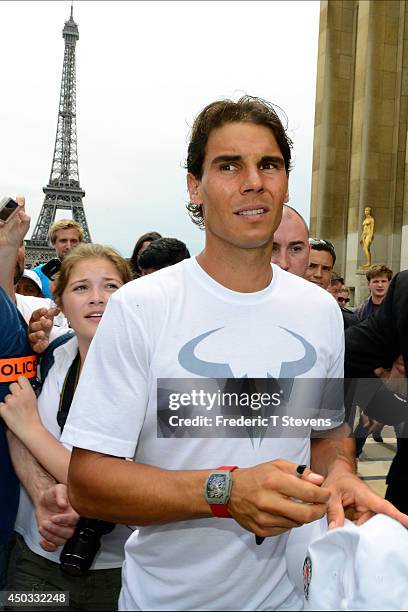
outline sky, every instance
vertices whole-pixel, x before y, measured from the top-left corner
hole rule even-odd
[[[204,245],[204,233],[192,224],[185,209],[188,198],[184,166],[190,128],[196,115],[209,102],[222,98],[238,99],[243,94],[260,96],[279,106],[287,116],[288,132],[294,143],[289,203],[309,220],[319,17],[319,1],[132,1],[80,1],[74,2],[74,20],[78,23],[80,37],[76,47],[78,152],[80,183],[85,192],[84,206],[93,241],[112,245],[129,257],[140,234],[153,230],[185,241],[193,254],[197,254]],[[26,195],[26,208],[32,219],[29,237],[38,217],[44,196],[41,188],[48,183],[54,147],[64,48],[62,29],[70,13],[70,1],[4,1],[0,1],[0,58],[1,101],[0,106],[0,195]],[[57,218],[68,216],[64,210]]]

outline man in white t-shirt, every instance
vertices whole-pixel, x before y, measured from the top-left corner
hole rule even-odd
[[[248,610],[301,609],[302,603],[287,575],[284,553],[289,529],[325,516],[333,527],[344,523],[342,500],[357,507],[361,520],[380,510],[408,523],[408,518],[372,492],[355,476],[354,443],[350,438],[310,438],[312,420],[296,435],[275,434],[260,404],[242,405],[243,427],[238,426],[239,410],[223,405],[227,389],[258,383],[266,385],[296,379],[288,393],[296,395],[298,379],[339,379],[343,372],[343,338],[341,313],[332,297],[304,280],[270,265],[274,233],[280,221],[290,166],[290,142],[271,104],[247,96],[237,102],[221,101],[208,105],[195,120],[187,160],[190,213],[197,224],[205,226],[206,244],[201,255],[127,284],[111,298],[88,354],[62,439],[75,447],[70,465],[69,486],[71,501],[80,514],[139,526],[139,533],[128,538],[119,608],[126,610]],[[318,397],[311,414],[320,417]],[[267,539],[258,547],[253,534]],[[328,418],[325,427],[337,425]],[[122,459],[134,456],[134,463]]]

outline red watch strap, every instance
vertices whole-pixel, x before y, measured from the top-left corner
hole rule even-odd
[[[211,504],[210,507],[212,512],[215,517],[222,518],[232,518],[231,514],[229,513],[228,508],[226,505],[218,504]]]
[[[229,513],[228,508],[226,504],[211,504],[210,507],[213,515],[219,518],[232,518],[231,514]],[[240,466],[221,466],[216,468],[216,470],[224,471],[228,471],[232,472]]]

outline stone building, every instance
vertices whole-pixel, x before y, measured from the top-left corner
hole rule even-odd
[[[318,58],[310,225],[311,235],[330,239],[334,242],[338,256],[337,270],[345,275],[346,283],[355,290],[355,301],[359,302],[366,294],[366,281],[362,267],[365,261],[360,242],[365,207],[371,207],[375,221],[374,239],[371,247],[372,263],[384,262],[396,272],[408,267],[408,179],[406,158],[407,148],[408,81],[408,3],[404,0],[321,0]]]

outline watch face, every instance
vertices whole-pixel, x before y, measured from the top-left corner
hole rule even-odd
[[[209,499],[217,500],[221,499],[225,496],[226,488],[227,476],[224,474],[213,474],[208,478],[207,489],[207,495]]]

